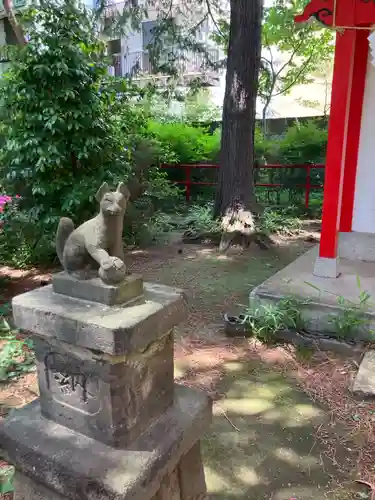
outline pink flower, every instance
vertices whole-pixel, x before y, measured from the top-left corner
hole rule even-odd
[[[7,203],[12,201],[12,197],[11,197],[7,195],[1,195],[0,198],[0,206],[4,206]]]

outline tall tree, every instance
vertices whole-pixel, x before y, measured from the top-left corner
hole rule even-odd
[[[307,23],[297,26],[294,21],[295,15],[302,11],[306,3],[306,0],[294,0],[290,3],[283,0],[273,0],[272,4],[264,9],[262,28],[262,51],[258,95],[263,105],[262,114],[264,129],[269,108],[273,99],[281,95],[288,95],[296,85],[301,85],[311,83],[324,67],[332,61],[334,46],[334,37],[333,32],[322,28],[318,23]],[[219,20],[218,27],[211,37],[226,50],[229,37],[229,19],[224,17]]]
[[[261,52],[261,29],[263,4],[262,0],[231,0],[230,23],[227,64],[226,85],[223,107],[222,128],[221,158],[217,191],[214,211],[216,216],[226,216],[224,231],[228,231],[231,227],[245,234],[253,224],[252,212],[257,210],[254,192],[253,172],[254,156],[254,142],[256,103]]]

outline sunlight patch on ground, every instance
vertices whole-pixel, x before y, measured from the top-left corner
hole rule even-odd
[[[301,467],[307,471],[311,471],[311,468],[319,466],[314,458],[308,455],[306,456],[302,456],[296,453],[293,449],[284,447],[280,447],[275,450],[274,454],[277,458],[286,462],[292,465],[292,466],[296,466]]]
[[[236,399],[231,398],[223,400],[220,405],[223,410],[232,413],[240,415],[257,415],[262,413],[274,407],[271,402],[259,398],[245,399],[240,398]]]
[[[220,384],[222,397],[214,404],[213,423],[203,442],[203,452],[207,469],[207,482],[209,493],[209,500],[270,500],[288,500],[294,497],[300,500],[323,500],[325,493],[331,490],[332,463],[322,462],[323,451],[313,435],[325,417],[323,410],[310,401],[307,396],[298,389],[292,381],[277,373],[270,371],[268,367],[259,363],[248,363],[234,362],[226,364],[227,370]]]

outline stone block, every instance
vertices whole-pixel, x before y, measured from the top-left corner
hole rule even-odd
[[[25,475],[18,471],[15,476],[14,484],[15,494],[15,500],[63,500],[66,498],[59,494],[52,491],[41,484],[34,481]]]
[[[54,292],[63,295],[84,300],[96,302],[110,306],[121,304],[125,304],[143,295],[143,280],[141,276],[137,275],[129,275],[121,282],[115,285],[109,285],[104,283],[101,279],[97,278],[86,280],[79,280],[74,278],[65,272],[61,272],[52,276],[52,287]]]
[[[81,433],[114,447],[125,447],[142,433],[172,405],[174,388],[173,371],[173,335],[167,332],[163,337],[154,341],[145,351],[134,352],[127,356],[109,356],[60,342],[51,342],[36,336],[35,342],[41,409],[44,416]]]
[[[161,485],[176,485],[176,475],[162,483],[164,478],[177,468],[182,456],[187,454],[206,430],[211,421],[212,411],[212,404],[210,399],[200,391],[176,385],[174,403],[163,416],[124,450],[111,447],[41,416],[40,406],[37,401],[19,410],[14,410],[9,417],[0,423],[0,441],[7,454],[7,459],[14,464],[19,472],[29,477],[33,482],[46,488],[52,492],[49,498],[58,499],[58,494],[71,500],[150,500],[159,492]],[[44,497],[30,496],[24,500],[44,500]]]
[[[204,500],[206,497],[206,484],[203,466],[200,443],[199,440],[181,459],[179,466],[181,500]]]
[[[163,480],[157,496],[156,497],[157,500],[181,500],[181,496],[180,489],[178,469],[176,469],[171,473],[166,475]]]
[[[145,349],[153,342],[186,318],[187,314],[187,306],[185,296],[181,290],[159,285],[144,283],[144,294],[142,298],[128,305],[122,305],[110,306],[54,293],[52,285],[47,286],[16,296],[12,302],[12,307],[15,325],[20,328],[34,333],[46,339],[56,339],[77,346],[112,355],[126,355],[135,351],[141,351]]]
[[[375,396],[375,350],[371,350],[366,352],[360,364],[358,372],[354,381],[352,389],[353,393],[364,396]]]
[[[318,277],[327,278],[336,278],[340,275],[339,266],[339,258],[327,258],[318,256],[315,263],[313,274]]]

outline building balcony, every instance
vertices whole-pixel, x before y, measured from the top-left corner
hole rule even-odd
[[[207,58],[205,54],[183,51],[179,55],[176,62],[180,74],[185,75],[199,76],[204,73],[214,73],[218,72],[207,63],[207,59],[211,63],[219,63],[220,52],[218,48],[207,48]],[[154,65],[150,59],[148,51],[141,51],[131,52],[124,55],[121,62],[121,72],[122,76],[129,76],[135,78],[156,76],[163,76]],[[169,63],[167,57],[165,61],[161,60],[158,66]]]
[[[15,11],[24,7],[28,4],[31,3],[27,0],[13,0],[13,7]],[[6,14],[2,0],[0,0],[0,18],[3,18]]]

